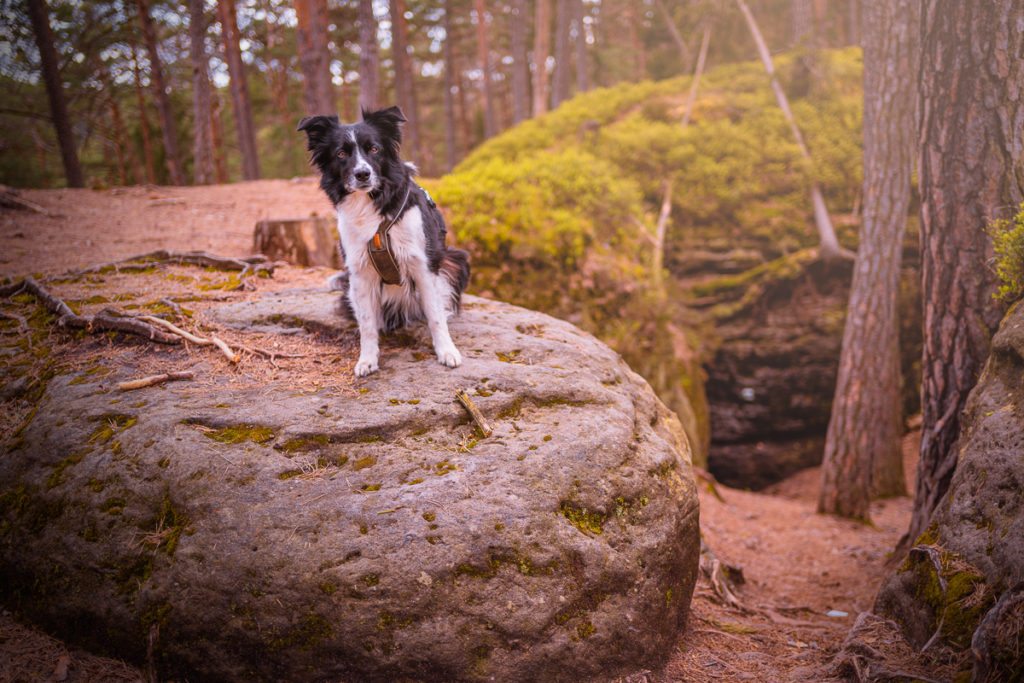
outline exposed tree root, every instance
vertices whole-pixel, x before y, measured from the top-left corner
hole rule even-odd
[[[240,271],[240,279],[263,271],[272,275],[276,264],[270,262],[263,254],[242,258],[227,257],[210,254],[202,251],[181,251],[161,249],[112,262],[92,266],[67,273],[65,277],[78,277],[111,269],[117,272],[139,270],[143,270],[160,263],[177,264],[188,264],[225,270]]]
[[[182,371],[178,372],[172,372],[149,376],[135,380],[126,381],[118,384],[117,389],[124,391],[138,389],[163,383],[169,381],[191,379],[195,376],[192,371]]]

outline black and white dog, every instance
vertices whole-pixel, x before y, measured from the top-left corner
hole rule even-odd
[[[302,119],[297,128],[307,134],[312,161],[321,170],[321,186],[335,205],[345,270],[330,278],[330,287],[346,292],[341,299],[344,312],[358,321],[361,349],[355,372],[360,378],[378,370],[379,332],[388,332],[416,321],[426,320],[439,363],[456,368],[462,360],[448,330],[447,317],[459,311],[462,293],[469,281],[469,257],[466,251],[446,247],[446,225],[430,196],[412,180],[414,168],[400,160],[401,124],[407,120],[397,106],[373,112],[363,111],[363,121],[349,125],[341,124],[337,116],[315,116]],[[391,265],[391,278],[371,256],[369,247],[375,242],[380,248],[382,232],[388,248],[384,257]]]

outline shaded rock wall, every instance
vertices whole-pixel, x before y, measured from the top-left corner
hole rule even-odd
[[[973,647],[975,680],[1017,680],[1024,669],[1024,458],[1024,305],[1018,303],[1007,315],[993,339],[991,356],[966,406],[962,432],[951,456],[956,460],[949,493],[936,512],[932,524],[897,571],[882,586],[874,609],[900,623],[912,643],[920,647],[935,635],[948,646],[960,651]]]

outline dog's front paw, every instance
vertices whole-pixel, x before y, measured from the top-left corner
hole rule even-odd
[[[378,369],[378,362],[376,358],[363,358],[361,357],[357,363],[354,371],[357,377],[364,377],[374,372]]]
[[[453,368],[457,367],[461,364],[462,360],[460,353],[453,345],[447,348],[437,349],[437,354],[438,362],[448,367]]]

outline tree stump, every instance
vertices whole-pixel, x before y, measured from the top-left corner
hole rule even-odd
[[[254,231],[253,250],[273,260],[285,260],[294,265],[311,266],[324,266],[339,269],[343,266],[339,250],[335,218],[312,216],[313,217],[286,219],[267,219],[258,221]]]

